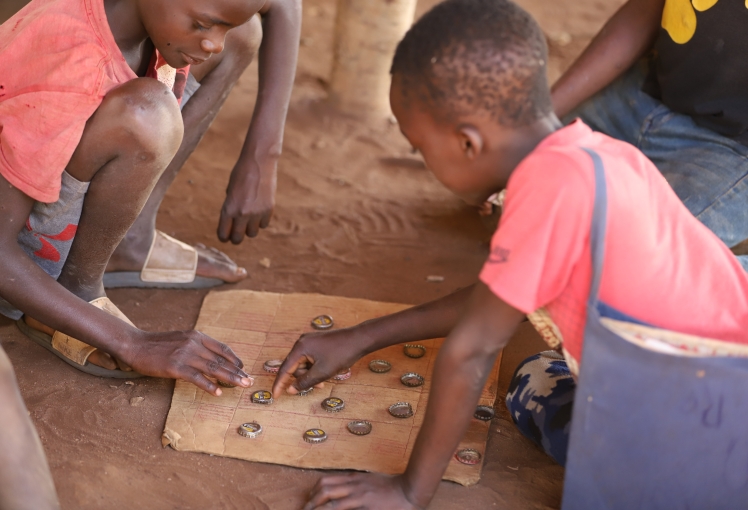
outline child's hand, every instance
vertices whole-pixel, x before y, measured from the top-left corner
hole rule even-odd
[[[321,333],[310,333],[302,335],[296,343],[280,368],[272,389],[273,395],[277,397],[285,390],[292,394],[296,394],[300,390],[315,386],[321,386],[324,381],[329,380],[342,370],[351,367],[364,353],[362,343],[358,341],[362,339],[358,329],[354,327]],[[294,377],[297,381],[292,385]]]
[[[159,333],[140,332],[143,333],[123,357],[131,367],[142,374],[159,377],[185,380],[216,396],[220,395],[221,391],[215,383],[205,376],[210,376],[229,384],[249,388],[255,381],[242,370],[243,363],[233,352],[231,348],[204,334],[194,330]]]
[[[243,166],[241,160],[232,172],[227,190],[227,195],[221,211],[218,229],[218,238],[223,242],[230,241],[235,244],[239,244],[244,238],[245,234],[252,238],[257,236],[260,229],[268,226],[272,216],[275,202],[276,180],[276,160],[271,158],[261,164],[253,161],[249,166]]]
[[[369,510],[418,510],[419,508],[411,503],[406,497],[401,476],[388,476],[370,473],[354,473],[343,475],[322,477],[313,488],[308,501],[302,510],[308,510],[334,508],[340,510],[365,508]]]

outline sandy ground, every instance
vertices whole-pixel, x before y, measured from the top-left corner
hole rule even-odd
[[[441,187],[413,154],[395,126],[385,121],[362,123],[332,115],[319,105],[330,70],[335,1],[309,0],[305,3],[302,47],[295,91],[287,128],[284,155],[280,163],[276,214],[270,227],[256,239],[222,249],[250,271],[249,279],[231,288],[289,292],[312,292],[416,304],[435,298],[473,282],[488,252],[490,233],[475,213]],[[288,510],[298,508],[320,472],[173,451],[161,447],[160,437],[171,398],[173,381],[151,379],[137,380],[134,385],[83,375],[26,339],[8,320],[0,320],[0,340],[15,366],[19,385],[45,448],[64,509],[130,508],[157,509],[227,508]],[[225,107],[167,195],[159,215],[159,228],[187,242],[218,245],[214,232],[229,173],[238,155],[252,110],[256,88],[256,66],[251,67],[231,95]],[[564,471],[517,432],[500,401],[489,439],[482,481],[470,489],[443,481],[431,509],[523,509],[558,508]],[[550,78],[558,76],[619,4],[621,0],[521,0],[540,21],[551,42]],[[148,291],[127,289],[108,294],[139,327],[149,330],[185,329],[194,326],[204,291]],[[501,383],[504,388],[517,362],[543,347],[526,323],[505,352]],[[10,15],[23,0],[0,1],[0,21]],[[426,283],[427,275],[444,275],[443,283]],[[436,2],[425,0],[419,6],[419,15]],[[145,397],[136,408],[129,404],[134,396]],[[269,269],[258,264],[265,256],[272,261]]]

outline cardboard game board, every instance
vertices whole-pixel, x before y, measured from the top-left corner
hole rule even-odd
[[[271,405],[251,403],[250,396],[256,390],[271,390],[275,375],[263,371],[263,363],[268,360],[284,358],[302,333],[312,331],[310,320],[325,313],[333,317],[335,329],[352,326],[366,320],[396,312],[410,306],[405,305],[312,294],[281,294],[247,291],[210,292],[205,299],[195,328],[229,345],[244,362],[246,371],[256,379],[252,388],[224,388],[221,397],[213,396],[184,381],[177,381],[163,436],[164,445],[170,444],[175,450],[200,452],[248,460],[306,468],[333,469],[349,469],[395,474],[404,472],[425,412],[433,370],[441,339],[422,342],[427,353],[418,360],[405,356],[402,345],[393,346],[364,357],[352,367],[352,376],[344,381],[327,383],[306,396],[279,395]],[[469,485],[479,482],[490,423],[473,419],[459,448],[474,448],[482,454],[481,462],[476,465],[466,465],[452,459],[443,479]],[[494,406],[498,381],[498,360],[482,393],[480,405]],[[373,425],[371,434],[359,437],[347,431],[347,423],[356,419],[369,421]],[[396,418],[388,413],[389,406],[398,402],[410,402],[415,414],[409,418]],[[311,444],[304,441],[301,435],[310,428],[322,428],[329,438],[321,444]],[[242,437],[237,431],[241,424],[254,421],[262,425],[263,433],[255,438]],[[346,407],[338,413],[326,412],[320,403],[330,395],[345,400]],[[423,386],[412,388],[402,384],[399,377],[408,372],[415,372],[426,378]],[[392,363],[392,370],[383,374],[371,372],[367,366],[372,359],[383,359]]]

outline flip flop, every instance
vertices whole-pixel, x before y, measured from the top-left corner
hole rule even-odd
[[[44,332],[31,327],[22,318],[15,322],[19,329],[29,338],[75,368],[83,372],[100,377],[126,379],[139,378],[144,376],[134,371],[127,372],[119,369],[112,370],[92,364],[87,361],[90,354],[94,352],[96,348],[56,330],[52,336]],[[106,296],[92,301],[89,303],[97,307],[129,324],[135,326]]]
[[[198,254],[195,248],[156,230],[155,235],[143,268],[140,272],[130,271],[108,272],[104,274],[103,281],[105,288],[135,287],[140,288],[161,288],[196,289],[212,287],[226,283],[220,279],[196,276],[198,260]]]

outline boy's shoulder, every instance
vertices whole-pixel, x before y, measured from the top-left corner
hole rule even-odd
[[[127,73],[125,61],[115,43],[107,22],[102,0],[32,0],[29,4],[0,26],[0,74],[6,98],[29,92],[47,91],[98,94],[106,73],[116,80],[121,77],[123,82]],[[20,68],[24,69],[24,73],[14,72]]]
[[[523,187],[534,190],[590,197],[594,196],[594,164],[590,152],[597,153],[602,160],[607,180],[612,177],[616,180],[620,179],[644,183],[661,177],[655,166],[635,147],[627,143],[594,131],[581,121],[577,120],[547,136],[517,167],[510,178],[508,187],[518,188]]]

